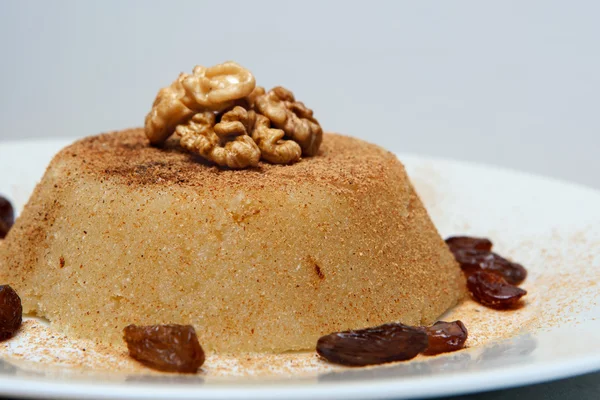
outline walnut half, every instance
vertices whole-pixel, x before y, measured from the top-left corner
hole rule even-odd
[[[177,125],[185,122],[196,113],[185,105],[183,100],[186,94],[182,84],[187,75],[182,73],[169,87],[163,88],[159,91],[156,97],[151,110],[147,115],[145,119],[145,133],[152,144],[159,144],[165,141],[174,132]]]
[[[236,100],[240,100],[251,94],[255,87],[255,78],[249,71],[238,64],[230,61],[211,67],[196,66],[191,75],[182,73],[170,86],[160,90],[145,121],[145,133],[152,144],[159,144],[165,141],[175,130],[177,126],[188,121],[194,114],[209,111],[222,111],[233,106]]]
[[[252,133],[252,137],[261,151],[261,158],[273,164],[290,164],[296,162],[300,159],[302,151],[299,144],[291,140],[282,140],[285,134],[283,130],[279,129],[270,128],[270,122],[268,118],[260,114],[256,114],[254,126]]]
[[[256,86],[254,75],[235,62],[229,61],[209,68],[197,65],[191,74],[182,73],[170,86],[160,90],[145,120],[145,132],[151,143],[157,145],[163,143],[175,131],[180,138],[180,143],[185,149],[219,165],[237,169],[256,166],[261,158],[269,163],[280,164],[290,164],[298,161],[301,156],[312,156],[317,154],[323,138],[323,132],[311,109],[295,99],[292,92],[282,87],[276,87],[266,93],[264,87]]]
[[[273,126],[283,130],[287,136],[299,144],[302,149],[302,154],[306,156],[312,156],[317,153],[322,141],[323,132],[318,122],[313,116],[313,111],[308,108],[301,102],[296,101],[292,92],[282,87],[275,87],[264,95],[258,96],[255,100],[255,106],[258,112],[269,118]]]
[[[188,123],[177,126],[176,133],[181,137],[180,142],[182,146],[189,151],[198,154],[204,158],[213,162],[220,166],[238,169],[257,166],[261,155],[259,148],[253,140],[247,133],[246,126],[247,121],[242,119],[243,115],[235,109],[223,115],[226,120],[224,124],[216,124],[216,115],[211,111],[195,114]],[[234,114],[227,116],[230,112]]]
[[[233,61],[229,61],[212,67],[206,68],[202,66],[196,66],[193,71],[193,74],[186,77],[181,83],[189,96],[192,108],[198,111],[221,111],[230,107],[235,100],[241,99],[249,95],[255,87],[255,79],[251,72]]]

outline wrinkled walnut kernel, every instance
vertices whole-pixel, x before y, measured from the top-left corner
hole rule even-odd
[[[242,131],[230,128],[235,128],[244,127],[243,123],[237,124],[223,125],[220,130],[222,137],[215,133],[215,129],[216,115],[212,112],[205,112],[197,114],[187,123],[176,128],[176,133],[181,137],[180,142],[184,148],[194,153],[198,154],[202,157],[215,163],[220,166],[224,166],[235,169],[257,166],[260,158],[260,150],[252,138],[245,133],[239,133]]]
[[[219,122],[215,124],[214,129],[215,133],[222,139],[225,139],[241,135],[246,135],[250,136],[254,125],[255,117],[255,113],[252,111],[248,111],[242,107],[236,106],[231,110],[224,113],[221,117]]]
[[[21,325],[22,321],[22,309],[21,300],[17,293],[8,285],[0,285],[0,341],[6,340],[12,337],[17,332]]]
[[[188,120],[195,112],[186,105],[184,101],[186,94],[182,84],[183,79],[188,75],[181,73],[177,80],[172,83],[169,87],[162,88],[158,93],[151,110],[146,117],[145,122],[145,133],[152,144],[159,144],[165,141],[174,131],[176,126]]]
[[[308,108],[301,102],[296,101],[292,92],[282,87],[275,87],[267,93],[256,98],[255,103],[256,108],[259,113],[267,117],[275,128],[283,129],[285,135],[299,144],[302,150],[302,154],[306,156],[314,156],[318,151],[322,141],[323,133],[321,127],[318,122],[313,116],[313,111]]]
[[[259,148],[261,152],[261,158],[273,164],[290,164],[296,162],[300,159],[302,152],[300,145],[292,140],[282,140],[284,136],[284,131],[280,129],[270,128],[269,119],[263,115],[257,114],[255,124],[252,133],[252,137]]]
[[[160,144],[173,134],[177,126],[186,122],[195,114],[210,111],[222,111],[233,106],[234,102],[251,94],[255,86],[254,76],[247,70],[234,62],[227,62],[208,68],[201,66],[195,66],[192,75],[182,73],[170,86],[160,90],[145,121],[145,132],[151,143]]]
[[[187,76],[182,83],[184,88],[195,103],[193,108],[199,111],[221,111],[232,105],[234,101],[250,95],[255,87],[255,78],[249,70],[232,61],[228,61],[209,68],[201,66],[196,66],[193,71],[192,75]]]
[[[182,147],[220,166],[238,169],[257,166],[260,159],[276,164],[290,164],[298,161],[302,155],[311,156],[317,153],[323,138],[323,132],[311,109],[296,100],[292,92],[282,87],[276,87],[267,93],[264,88],[256,85],[254,76],[239,64],[230,61],[211,67],[196,66],[191,74],[182,73],[170,86],[160,90],[145,121],[145,133],[152,144],[159,145],[175,132],[179,136]]]
[[[130,356],[148,367],[162,371],[169,372],[196,373],[198,369],[205,361],[205,354],[198,341],[194,328],[189,325],[176,325],[162,325],[142,326],[130,325],[124,328],[124,338],[127,344]]]
[[[260,96],[265,95],[265,89],[260,86],[256,86],[251,93],[247,96],[241,99],[235,101],[235,105],[240,106],[248,110],[256,111],[256,99]]]

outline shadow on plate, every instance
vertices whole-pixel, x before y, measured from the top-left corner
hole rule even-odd
[[[531,354],[537,346],[536,340],[529,334],[519,336],[491,344],[481,348],[466,349],[459,352],[422,359],[409,362],[401,362],[387,366],[355,369],[348,369],[319,375],[318,382],[331,382],[365,380],[374,379],[378,380],[385,379],[396,379],[406,377],[423,376],[460,371],[479,371],[508,366],[518,363],[526,362],[531,360]]]

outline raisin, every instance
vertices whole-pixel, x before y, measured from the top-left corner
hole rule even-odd
[[[21,325],[22,321],[22,307],[21,300],[17,293],[8,285],[0,285],[0,341],[11,338],[17,331]]]
[[[468,275],[480,270],[485,270],[501,276],[509,283],[513,285],[517,285],[524,281],[527,275],[526,269],[521,265],[510,261],[493,252],[470,249],[459,249],[452,252],[459,263],[463,271]]]
[[[196,373],[198,369],[205,361],[205,354],[198,341],[196,333],[193,327],[189,325],[180,325],[170,324],[166,325],[138,326],[132,324],[124,328],[124,338],[127,344],[130,356],[148,367],[162,371],[169,372]]]
[[[428,337],[428,348],[422,353],[426,355],[432,355],[459,350],[463,348],[468,336],[468,332],[464,324],[460,321],[449,322],[439,321],[430,327],[422,327]]]
[[[0,196],[0,239],[3,239],[7,234],[10,229],[14,223],[14,211],[13,207],[9,201],[5,197]]]
[[[412,359],[427,348],[428,342],[427,334],[421,329],[397,323],[389,323],[380,326],[359,330],[353,330],[333,333],[322,337],[318,340],[316,349],[318,354],[328,361],[348,366],[364,366]]]
[[[445,241],[452,251],[455,249],[471,249],[487,251],[491,251],[493,245],[491,241],[487,238],[483,238],[463,236],[454,236],[446,239]]]
[[[517,305],[519,300],[528,293],[524,290],[508,283],[505,279],[498,275],[484,270],[480,270],[470,275],[467,280],[467,287],[474,299],[480,303],[489,307],[499,309],[513,308]]]

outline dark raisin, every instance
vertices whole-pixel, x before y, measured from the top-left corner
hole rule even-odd
[[[454,249],[471,249],[487,251],[491,251],[493,245],[491,241],[487,238],[483,238],[463,236],[454,236],[448,238],[445,240],[448,246],[454,251]]]
[[[318,340],[316,349],[318,354],[329,362],[350,366],[364,366],[412,359],[427,348],[428,341],[427,334],[418,328],[412,327],[397,323],[391,323],[371,328],[333,333],[322,337]]]
[[[8,285],[0,285],[0,340],[5,340],[11,338],[17,331],[21,325],[22,321],[22,309],[21,300],[17,293]]]
[[[143,326],[129,325],[124,330],[124,338],[127,344],[130,356],[148,367],[162,371],[171,372],[196,373],[198,369],[205,361],[205,354],[199,343],[194,328],[189,325],[172,325],[161,325]]]
[[[502,276],[509,284],[515,285],[519,285],[526,279],[527,275],[527,270],[520,264],[512,262],[494,253],[490,253],[493,255],[494,261],[488,265],[486,265],[485,270],[495,273]]]
[[[528,293],[522,289],[510,284],[501,276],[487,271],[482,270],[474,273],[467,278],[467,287],[474,299],[480,303],[489,307],[500,309],[513,308],[519,303],[519,299]]]
[[[452,252],[459,263],[463,271],[468,275],[480,270],[485,270],[500,275],[509,283],[513,285],[517,285],[524,281],[527,275],[526,269],[521,265],[510,261],[493,252],[470,249],[459,249]]]
[[[10,229],[14,223],[14,210],[12,204],[4,197],[0,196],[0,239],[3,239],[7,234]]]
[[[459,350],[463,348],[468,336],[468,332],[464,324],[460,321],[449,322],[439,321],[430,327],[422,327],[427,335],[428,337],[428,348],[422,353],[428,355],[432,355]]]

